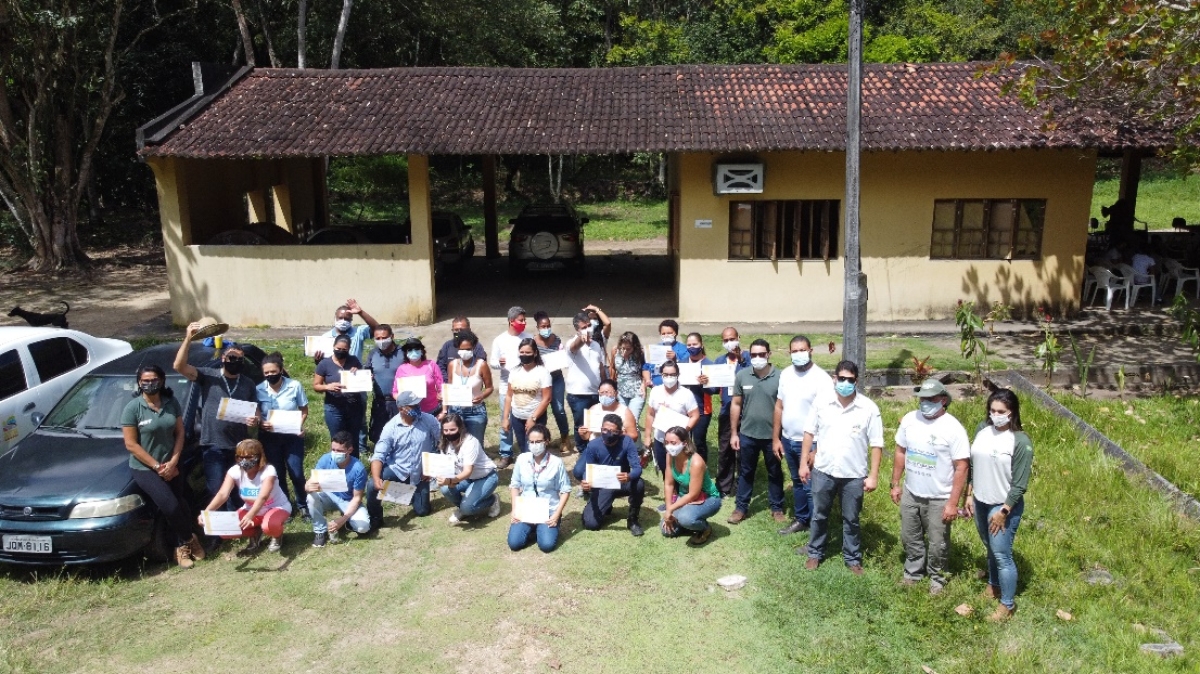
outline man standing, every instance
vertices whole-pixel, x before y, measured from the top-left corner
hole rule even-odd
[[[781,371],[774,419],[775,455],[786,458],[792,482],[793,500],[793,521],[777,533],[786,535],[809,530],[811,517],[811,495],[807,484],[799,479],[799,469],[805,425],[815,400],[834,395],[833,379],[822,369],[813,363],[811,342],[806,336],[798,335],[792,339],[789,346],[791,366]]]
[[[366,508],[361,507],[367,482],[367,475],[362,463],[353,457],[354,440],[348,432],[342,430],[331,439],[331,451],[318,459],[315,468],[326,470],[344,470],[348,492],[323,492],[318,481],[310,480],[305,486],[308,509],[312,520],[314,536],[313,547],[322,548],[327,542],[336,543],[338,539],[338,531],[347,526],[361,536],[367,535],[372,530]],[[329,522],[326,517],[326,511],[337,510],[341,516]]]
[[[371,371],[373,380],[372,389],[371,419],[368,436],[371,441],[377,443],[384,425],[396,415],[397,409],[392,393],[392,388],[398,367],[404,362],[404,356],[395,343],[393,330],[389,324],[378,324],[373,331],[374,346],[363,366]]]
[[[418,398],[410,391],[401,391],[396,399],[398,414],[384,426],[370,464],[372,477],[367,486],[367,509],[372,530],[378,529],[382,522],[383,508],[377,492],[383,489],[385,480],[396,481],[415,486],[415,491],[412,500],[412,510],[418,516],[426,516],[431,513],[429,481],[422,473],[421,453],[435,453],[440,439],[440,425],[434,416],[421,412]]]
[[[642,468],[635,442],[622,432],[623,422],[619,415],[609,414],[604,417],[601,429],[601,436],[590,441],[573,468],[573,476],[580,481],[583,491],[589,495],[583,514],[583,525],[586,530],[596,531],[603,527],[605,518],[612,513],[614,499],[628,497],[629,507],[627,527],[633,536],[640,537],[644,532],[639,522],[641,505],[644,499],[645,485],[641,476]],[[587,463],[620,467],[616,477],[622,489],[595,488],[585,479]]]
[[[747,517],[760,453],[767,470],[768,484],[768,501],[774,520],[784,523],[782,472],[780,459],[773,450],[775,408],[779,384],[779,371],[770,364],[770,346],[764,339],[752,341],[749,351],[751,367],[736,374],[730,414],[732,432],[730,444],[732,449],[739,454],[739,479],[734,511],[726,522],[737,525]]]
[[[569,360],[569,366],[565,375],[565,386],[567,397],[567,403],[571,410],[574,428],[574,445],[577,449],[586,445],[579,431],[585,424],[585,415],[588,409],[599,403],[598,390],[606,362],[606,354],[601,344],[595,341],[591,323],[587,313],[582,312],[574,317],[573,322],[575,333],[566,344]]]
[[[802,481],[809,482],[813,503],[810,540],[807,546],[796,550],[797,554],[807,554],[806,569],[816,570],[823,558],[828,532],[828,521],[835,497],[840,498],[843,524],[843,559],[853,574],[863,575],[860,539],[860,517],[863,495],[876,489],[883,442],[881,417],[877,406],[863,395],[857,393],[858,367],[853,361],[843,360],[836,365],[835,395],[816,400],[806,423],[799,472]],[[820,447],[813,459],[813,443]],[[870,453],[870,466],[868,471],[868,448]]]
[[[457,316],[451,321],[452,337],[443,344],[438,353],[436,362],[442,373],[443,381],[450,381],[448,374],[448,367],[450,362],[458,358],[458,346],[461,342],[461,337],[463,333],[470,331],[470,320],[465,316]],[[474,353],[475,362],[486,362],[486,353],[481,345],[476,343]]]
[[[943,571],[949,552],[951,526],[958,514],[957,507],[966,482],[970,456],[970,441],[966,430],[955,417],[946,413],[951,398],[942,383],[932,377],[923,383],[918,393],[919,409],[903,416],[895,437],[896,446],[890,493],[893,502],[900,506],[902,544],[906,553],[902,586],[913,586],[927,573],[930,580],[930,595],[940,594],[947,580]]]
[[[347,335],[351,338],[350,354],[361,361],[364,342],[379,324],[373,317],[362,309],[355,299],[348,299],[345,304],[338,307],[335,311],[335,320],[332,328],[325,336],[335,338],[341,335]],[[314,364],[319,363],[326,354],[318,350],[314,355]],[[353,318],[356,314],[364,321],[366,325],[353,325]]]
[[[532,338],[525,332],[526,324],[526,312],[521,306],[512,306],[507,313],[508,326],[505,332],[499,335],[494,339],[488,364],[494,370],[499,370],[500,381],[497,387],[499,394],[499,407],[502,412],[505,408],[505,400],[508,388],[508,379],[511,368],[519,364],[518,348],[523,339]],[[512,461],[512,430],[505,431],[502,425],[499,435],[499,457],[496,463],[498,470],[504,470]]]
[[[731,448],[732,425],[730,418],[730,411],[733,394],[733,386],[722,388],[721,395],[721,405],[718,415],[718,444],[719,450],[717,463],[718,469],[716,479],[718,490],[722,497],[726,497],[735,492],[737,476],[738,453]],[[736,373],[750,366],[749,355],[741,349],[738,331],[732,327],[726,327],[721,334],[722,344],[726,352],[724,356],[717,359],[717,364],[726,364],[733,365]]]

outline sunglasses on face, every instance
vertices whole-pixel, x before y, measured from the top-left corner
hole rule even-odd
[[[764,357],[762,358],[768,357],[768,352],[752,352],[750,353],[751,357]]]
[[[852,376],[844,376],[838,375],[835,379],[839,382],[843,382],[856,383],[856,377]]]

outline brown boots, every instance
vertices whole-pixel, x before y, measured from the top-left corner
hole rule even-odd
[[[570,435],[562,435],[560,438],[560,450],[563,455],[566,455],[571,453],[573,449],[573,437]]]
[[[197,537],[194,533],[190,540],[186,543],[176,548],[176,561],[181,568],[188,569],[194,566],[194,560],[198,561],[204,559],[206,554],[202,545]]]

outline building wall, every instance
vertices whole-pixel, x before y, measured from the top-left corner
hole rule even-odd
[[[1095,166],[1095,152],[1076,150],[866,153],[862,159],[861,210],[862,267],[868,278],[868,318],[876,321],[950,318],[959,299],[987,303],[997,300],[1016,305],[1048,304],[1058,310],[1072,311],[1078,309]],[[728,260],[730,202],[757,199],[837,199],[844,205],[844,153],[781,152],[758,155],[765,164],[765,192],[758,195],[713,195],[712,168],[719,155],[706,153],[680,155],[678,162],[681,188],[679,286],[680,319],[691,321],[754,321],[841,320],[844,270],[841,258],[845,240],[840,222],[836,260]],[[930,260],[929,255],[935,199],[1042,198],[1047,200],[1041,260]],[[712,229],[696,228],[696,220],[712,220]]]

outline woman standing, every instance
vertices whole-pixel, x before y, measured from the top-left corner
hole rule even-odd
[[[547,408],[550,402],[552,381],[550,373],[546,370],[532,338],[525,338],[519,343],[518,352],[520,365],[510,371],[502,419],[502,429],[505,433],[512,429],[518,454],[527,450],[527,432],[538,424],[545,424]]]
[[[1016,611],[1015,596],[1018,577],[1013,557],[1014,540],[1024,509],[1024,496],[1030,479],[1033,460],[1033,448],[1030,438],[1022,431],[1018,397],[1009,390],[1001,389],[989,396],[987,403],[988,418],[980,425],[971,448],[971,481],[965,500],[967,512],[974,515],[979,535],[986,549],[988,582],[986,596],[1000,600],[996,610],[988,619],[994,622],[1006,620]]]
[[[301,384],[288,376],[283,367],[283,358],[277,351],[264,358],[261,365],[264,381],[256,386],[256,392],[262,417],[260,438],[268,461],[274,468],[280,479],[283,492],[294,506],[294,512],[298,511],[305,520],[309,518],[306,505],[304,462],[304,440],[303,431],[299,434],[276,432],[268,418],[272,411],[299,411],[301,415],[301,429],[308,416],[308,400]],[[292,481],[290,494],[286,476]]]
[[[456,505],[448,520],[452,524],[459,524],[465,518],[486,512],[489,517],[497,517],[500,511],[500,501],[494,494],[498,484],[498,472],[494,463],[484,452],[482,446],[475,437],[467,433],[462,418],[450,411],[442,418],[440,447],[441,453],[454,455],[457,474],[452,478],[438,478],[437,483],[443,496]]]
[[[451,361],[447,366],[448,384],[470,387],[473,405],[469,407],[447,406],[448,413],[458,415],[465,425],[467,433],[474,437],[482,448],[488,419],[487,408],[484,402],[494,391],[491,369],[475,355],[479,337],[469,330],[462,330],[456,337],[457,359]]]
[[[662,383],[651,390],[647,403],[648,412],[645,423],[643,441],[647,449],[652,449],[656,466],[660,472],[666,472],[666,453],[663,442],[666,433],[654,428],[656,415],[659,410],[665,408],[687,417],[688,421],[685,427],[689,431],[698,421],[700,412],[693,393],[679,385],[679,369],[677,361],[669,360],[660,366],[659,371]]]
[[[324,415],[330,438],[342,431],[350,433],[356,440],[352,455],[356,458],[360,455],[357,442],[364,418],[365,408],[365,393],[342,393],[341,371],[355,372],[362,367],[359,359],[350,355],[351,339],[345,335],[340,335],[334,338],[333,354],[323,358],[317,366],[313,376],[313,391],[324,393]]]
[[[194,560],[204,560],[205,552],[192,528],[186,497],[186,483],[179,470],[179,463],[185,439],[181,407],[167,385],[164,371],[158,365],[144,365],[136,371],[137,389],[134,394],[135,398],[126,405],[122,413],[121,422],[125,446],[130,453],[129,463],[134,481],[162,513],[175,539],[176,562],[183,568],[191,568]]]
[[[710,537],[712,529],[707,520],[720,510],[721,498],[714,482],[707,472],[707,465],[703,457],[697,453],[690,433],[682,427],[673,427],[664,434],[664,445],[668,458],[669,470],[664,472],[664,490],[666,505],[661,529],[664,536],[673,537],[685,531],[692,532],[688,544],[694,546],[704,545]]]
[[[707,461],[708,453],[707,434],[712,414],[712,394],[719,393],[719,389],[707,389],[708,379],[703,373],[703,366],[715,364],[707,357],[701,334],[693,332],[687,335],[685,343],[688,355],[686,362],[694,366],[699,365],[701,369],[698,379],[698,384],[685,386],[694,395],[699,409],[699,417],[695,425],[691,430],[695,450]]]
[[[244,504],[237,512],[243,532],[242,536],[250,539],[248,545],[237,554],[242,555],[257,552],[264,532],[270,537],[268,551],[277,553],[281,548],[280,538],[283,533],[284,526],[291,513],[291,505],[280,488],[278,477],[273,466],[267,464],[262,444],[258,441],[250,439],[240,442],[236,448],[236,463],[227,473],[220,489],[204,510],[214,510],[224,505],[235,486]],[[202,514],[199,521],[203,523]]]
[[[620,336],[610,355],[610,378],[616,381],[618,394],[621,403],[628,407],[635,420],[639,420],[644,406],[649,374],[644,372],[645,356],[640,340],[635,333],[627,331]]]
[[[565,408],[565,376],[562,370],[551,371],[551,410],[560,433],[560,448],[565,451],[570,448],[571,432]],[[542,310],[534,314],[539,333],[534,337],[540,356],[564,349],[563,341],[553,331],[549,315]]]
[[[557,543],[561,518],[570,496],[571,483],[562,460],[547,451],[546,444],[549,434],[544,425],[536,424],[528,430],[529,452],[518,455],[510,484],[511,495],[514,505],[522,495],[549,499],[550,512],[546,522],[532,523],[522,522],[513,516],[507,538],[510,550],[517,551],[529,546],[536,539],[539,549],[545,553],[552,552]]]
[[[440,369],[435,362],[426,358],[426,350],[422,342],[415,338],[408,338],[401,347],[405,355],[405,362],[398,367],[392,390],[393,399],[397,397],[400,390],[401,379],[407,377],[422,377],[425,381],[424,396],[420,402],[419,406],[422,412],[436,416],[440,416],[442,409],[441,397],[443,381]]]

